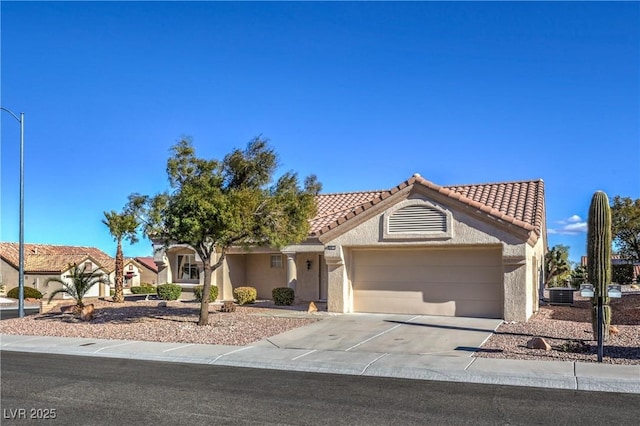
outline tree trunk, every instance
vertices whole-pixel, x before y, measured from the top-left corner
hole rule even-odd
[[[117,303],[124,303],[123,282],[123,277],[124,273],[123,270],[124,266],[123,264],[124,262],[122,249],[120,240],[118,241],[116,254],[115,261],[115,290],[113,298],[113,301]]]
[[[198,325],[208,325],[209,302],[211,287],[212,268],[209,259],[203,258],[204,268],[204,279],[202,299],[201,304],[200,311],[200,315]]]

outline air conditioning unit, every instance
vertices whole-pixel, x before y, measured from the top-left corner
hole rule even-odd
[[[556,287],[549,289],[549,304],[556,305],[573,305],[574,301],[574,289],[570,287]]]

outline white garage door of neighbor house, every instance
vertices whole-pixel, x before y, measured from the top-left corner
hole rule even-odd
[[[501,251],[496,249],[399,249],[397,250],[357,250],[353,252],[353,278],[354,312],[363,312],[476,317],[503,318],[503,275],[501,263]]]

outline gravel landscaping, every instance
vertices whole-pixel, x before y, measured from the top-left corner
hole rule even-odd
[[[158,301],[128,301],[122,304],[116,304],[109,301],[93,301],[96,309],[93,321],[85,322],[70,313],[62,313],[59,307],[46,314],[29,315],[21,319],[9,319],[0,321],[0,334],[39,335],[169,342],[235,345],[247,345],[292,329],[313,323],[327,316],[326,305],[318,304],[319,312],[307,313],[308,304],[286,307],[278,307],[267,301],[245,306],[237,306],[234,313],[219,313],[220,305],[210,304],[209,325],[201,327],[196,324],[199,314],[199,303],[178,301],[168,302],[166,307],[160,307]],[[503,323],[474,356],[481,357],[517,359],[596,362],[597,348],[591,330],[590,308],[591,300],[582,298],[576,291],[573,306],[560,306],[544,305],[527,323]],[[605,344],[603,362],[611,364],[640,364],[640,291],[627,291],[621,299],[612,299],[613,324],[619,329],[619,333],[611,336]],[[551,350],[529,349],[525,346],[532,337],[543,337],[551,346]]]
[[[502,323],[497,330],[484,344],[481,350],[474,356],[492,358],[540,360],[571,361],[597,362],[597,342],[593,338],[591,322],[591,300],[583,298],[576,291],[573,306],[564,306],[544,305],[527,323]],[[603,363],[614,364],[640,364],[640,292],[626,292],[621,299],[611,299],[612,315],[612,324],[618,328],[619,334],[611,335],[604,345]],[[551,350],[529,349],[525,346],[532,337],[542,337],[551,346]]]
[[[235,312],[229,313],[219,312],[220,305],[210,304],[209,326],[197,326],[200,304],[195,302],[186,302],[176,301],[166,302],[166,307],[161,307],[159,301],[146,301],[126,302],[119,304],[103,300],[91,302],[95,305],[94,319],[88,322],[83,321],[71,313],[62,313],[59,306],[44,314],[28,315],[23,318],[8,319],[0,321],[0,334],[6,334],[135,340],[144,341],[234,345],[246,345],[280,333],[318,321],[327,313],[307,314],[300,306],[287,309],[273,309],[269,301],[249,306],[237,306]]]

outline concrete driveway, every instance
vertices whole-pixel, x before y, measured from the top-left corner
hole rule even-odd
[[[482,344],[495,330],[502,321],[498,319],[386,314],[364,314],[358,313],[333,316],[313,324],[286,332],[261,341],[258,345],[273,346],[280,348],[297,349],[347,351],[452,356],[460,357],[469,356],[479,348]]]

